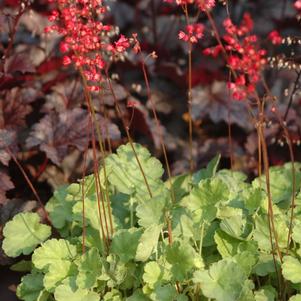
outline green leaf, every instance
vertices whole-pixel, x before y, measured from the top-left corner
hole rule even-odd
[[[173,177],[165,182],[165,186],[170,190],[171,190],[170,186],[171,186],[175,195],[176,202],[180,201],[182,198],[190,192],[191,182],[191,175],[189,174],[182,174],[184,175],[180,175]]]
[[[133,144],[135,150],[135,154],[130,144],[128,144],[120,146],[117,150],[117,154],[111,154],[106,159],[106,165],[109,182],[116,187],[119,192],[131,195],[135,195],[136,200],[140,202],[146,201],[149,197],[148,189],[147,188],[144,177],[141,171],[135,155],[136,152],[139,162],[147,179],[148,184],[150,189],[153,194],[159,189],[163,187],[163,183],[160,179],[164,171],[159,160],[151,156],[148,150],[139,144]]]
[[[301,301],[301,294],[296,294],[298,295],[293,296],[288,300],[290,301]]]
[[[243,198],[245,201],[245,206],[251,214],[257,210],[260,206],[266,197],[266,195],[260,188],[256,188],[250,187],[250,188],[244,191],[243,192]]]
[[[106,293],[102,300],[103,301],[122,301],[122,296],[120,292],[118,290],[114,289],[111,291]]]
[[[262,277],[265,276],[266,276],[271,273],[275,273],[275,267],[274,263],[273,256],[269,254],[265,254],[261,253],[259,259],[257,263],[254,267],[254,271],[257,275]],[[277,266],[277,269],[279,269],[279,264],[280,263],[276,262]]]
[[[55,289],[54,296],[56,301],[64,301],[68,300],[77,301],[99,301],[100,297],[97,293],[90,291],[86,289],[75,289],[77,290],[72,289],[69,285],[64,284],[59,286]]]
[[[78,265],[78,272],[79,272],[77,276],[76,282],[79,288],[86,289],[92,288],[96,286],[97,277],[101,275],[102,271],[102,267],[101,258],[99,254],[99,252],[96,248],[92,248],[82,256],[80,261]]]
[[[173,285],[167,284],[169,285],[159,286],[157,287],[151,295],[151,300],[156,301],[170,301],[175,299],[177,293],[175,288]]]
[[[277,296],[277,292],[276,292],[275,288],[269,285],[268,286],[264,286],[259,290],[255,292],[255,300],[258,301],[275,301]]]
[[[296,219],[295,218],[294,223],[292,237],[294,241],[300,244],[301,244],[301,221]]]
[[[255,218],[255,229],[253,233],[254,240],[258,242],[258,245],[261,250],[267,251],[271,251],[270,232],[269,227],[268,216],[266,215],[260,215]],[[285,217],[286,216],[278,214],[280,215],[274,215],[274,220],[275,230],[277,234],[279,247],[282,248],[286,248],[287,242],[288,232],[288,228],[286,222]]]
[[[145,283],[150,287],[148,288],[154,289],[155,286],[159,283],[160,283],[163,278],[163,269],[157,262],[153,261],[149,262],[145,265],[144,270],[143,279]]]
[[[242,239],[246,238],[247,236],[250,232],[250,227],[245,216],[242,214],[242,210],[238,209],[236,209],[237,214],[233,216],[229,217],[223,219],[220,224],[220,228],[226,233],[231,236],[235,238]]]
[[[70,244],[67,240],[61,239],[51,239],[42,244],[42,246],[36,249],[32,256],[32,261],[35,267],[38,269],[46,271],[48,270],[49,266],[54,265],[58,265],[66,261],[68,262],[73,261],[77,254],[75,246]]]
[[[104,205],[105,209],[105,214],[104,212],[102,204],[98,205],[97,195],[89,195],[91,196],[85,198],[85,217],[86,223],[95,229],[99,231],[101,228],[99,213],[99,210],[101,215],[103,227],[106,227],[105,222],[104,215],[108,216],[108,205],[106,201]],[[82,228],[83,213],[82,200],[79,200],[73,207],[73,217],[79,224]],[[117,225],[113,215],[112,221],[113,223],[113,228],[116,229]],[[109,231],[110,233],[110,223],[108,217],[107,218],[107,223]]]
[[[255,253],[250,251],[244,251],[241,253],[236,254],[233,258],[235,262],[237,262],[238,266],[239,264],[243,270],[244,270],[246,275],[249,276],[251,273],[253,268],[256,264],[258,260],[258,254]]]
[[[196,185],[202,180],[208,179],[214,177],[216,173],[220,160],[221,156],[222,155],[218,154],[209,162],[206,168],[202,169],[197,172],[193,174],[192,181],[194,185]]]
[[[244,289],[245,283],[247,279],[246,275],[239,265],[231,260],[224,259],[211,265],[210,270],[200,271],[195,271],[193,279],[194,283],[200,284],[203,294],[208,298],[216,299],[218,301],[231,301],[238,300]]]
[[[12,271],[23,272],[29,272],[31,271],[33,266],[31,261],[27,260],[22,260],[12,265],[10,268]]]
[[[153,225],[149,227],[144,231],[139,240],[139,242],[136,253],[135,259],[138,261],[146,261],[151,255],[155,250],[157,247],[159,236],[161,231],[163,227],[162,223],[161,225]]]
[[[172,245],[168,245],[166,248],[166,260],[172,265],[171,270],[172,276],[173,274],[173,279],[179,281],[183,281],[186,277],[188,272],[191,272],[194,266],[194,259],[197,255],[193,248],[186,242],[175,241]]]
[[[11,257],[16,257],[23,253],[25,255],[29,254],[35,249],[37,245],[46,240],[51,234],[51,228],[48,226],[40,223],[40,216],[36,213],[27,212],[18,214],[10,221],[4,226],[3,232],[4,238],[2,246],[3,249],[6,254]]]
[[[243,191],[249,188],[251,186],[245,182],[247,178],[247,177],[244,173],[236,171],[226,170],[228,169],[219,170],[215,177],[217,178],[223,182],[227,187],[229,191],[229,199],[233,199],[240,195]]]
[[[140,238],[142,233],[141,229],[133,228],[129,228],[131,229],[124,229],[117,231],[113,237],[113,238],[111,246],[111,252],[114,254],[118,255],[118,256],[123,263],[125,263],[135,258],[136,253],[139,241]]]
[[[45,276],[43,281],[45,289],[50,292],[54,292],[55,288],[59,285],[60,285],[63,280],[68,277],[75,274],[75,267],[71,262],[67,261],[58,261],[60,262],[55,262],[50,265],[47,272],[45,272]]]
[[[209,223],[215,219],[217,212],[217,204],[228,199],[229,192],[227,186],[220,180],[216,178],[211,179],[202,180],[197,188],[195,188],[191,191],[190,195],[186,196],[181,202],[183,206],[187,208],[192,212],[193,216],[195,222],[204,222],[204,221]]]
[[[139,225],[145,228],[147,228],[151,226],[160,224],[164,222],[164,218],[166,203],[167,202],[165,197],[161,195],[161,196],[154,197],[150,199],[146,202],[139,204],[136,209],[136,214],[139,219],[138,221]]]
[[[200,235],[198,229],[195,229],[191,215],[191,214],[187,209],[180,207],[175,207],[171,212],[172,220],[171,218],[172,224],[172,233],[173,237],[187,238],[188,239],[194,237],[199,237]]]
[[[223,258],[229,257],[233,257],[237,252],[238,246],[240,242],[239,240],[232,237],[226,233],[219,229],[215,232],[214,239],[217,245],[217,249]]]
[[[277,204],[282,201],[289,201],[292,196],[292,184],[293,180],[292,175],[292,170],[291,163],[288,163],[283,166],[274,166],[269,169],[270,179],[270,186],[272,197],[273,202]],[[296,174],[296,191],[300,190],[301,175],[300,170],[300,164],[295,164]],[[265,177],[264,174],[261,178],[261,185],[266,191]],[[252,183],[254,187],[260,187],[259,178],[257,178]]]
[[[76,201],[75,197],[71,195],[68,195],[68,192],[66,186],[63,186],[56,190],[46,205],[46,209],[49,213],[52,225],[58,229],[60,229],[64,228],[67,224],[68,223],[72,222],[72,208]],[[75,185],[80,186],[77,184],[71,184],[73,188],[74,186]]]
[[[126,301],[150,301],[150,299],[146,296],[144,294],[141,290],[142,289],[138,289],[134,291],[133,295],[127,298],[126,297]]]
[[[22,277],[21,282],[18,286],[17,288],[17,292],[16,293],[18,298],[25,301],[42,301],[42,296],[45,295],[43,283],[43,275],[40,273],[37,273],[33,274],[28,274]]]
[[[299,260],[298,259],[291,256],[283,256],[282,273],[284,277],[284,278],[292,282],[293,283],[301,283],[301,264]]]

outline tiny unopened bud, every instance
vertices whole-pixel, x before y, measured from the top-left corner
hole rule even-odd
[[[153,59],[157,59],[158,57],[155,51],[154,50],[151,54],[151,56]]]

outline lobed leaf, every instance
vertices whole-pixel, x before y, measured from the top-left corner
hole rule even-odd
[[[39,215],[36,213],[27,212],[18,214],[10,221],[6,224],[3,230],[4,239],[2,247],[4,251],[8,256],[12,257],[16,257],[22,254],[27,255],[31,253],[37,246],[48,238],[51,234],[51,228],[47,225],[41,224]]]

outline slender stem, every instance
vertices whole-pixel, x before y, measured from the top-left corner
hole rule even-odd
[[[144,181],[150,197],[152,198],[153,196],[148,182],[146,176],[144,172],[140,161],[138,157],[137,153],[135,149],[134,144],[129,132],[129,128],[125,122],[124,118],[123,118],[121,110],[117,99],[114,91],[112,85],[111,81],[107,73],[107,81],[109,85],[110,90],[114,100],[116,112],[123,124],[123,126],[126,132],[127,137],[134,155],[140,171],[143,177]]]
[[[193,139],[192,134],[193,136],[192,117],[192,44],[189,39],[188,44],[188,89],[187,93],[188,101],[187,99],[188,113],[188,117],[189,137],[189,156],[190,174],[192,175],[194,169],[193,152]],[[188,11],[187,4],[186,4],[182,6],[185,15],[186,23],[187,27],[190,24]]]
[[[97,198],[97,203],[98,213],[102,237],[106,250],[108,250],[109,246],[109,245],[106,234],[105,234],[102,216],[101,212],[101,208],[100,201],[101,195],[99,183],[98,164],[97,165],[95,138],[94,132],[94,128],[92,128],[92,135],[93,155],[93,165],[95,181],[95,185]],[[107,235],[108,233],[108,229],[106,224]],[[105,216],[105,210],[103,213],[104,213]]]
[[[82,68],[79,68],[80,73],[82,78],[85,89],[84,89],[87,105],[91,114],[93,122],[95,125],[98,140],[100,149],[102,156],[101,158],[105,181],[105,190],[107,205],[108,212],[110,225],[111,235],[113,235],[114,231],[113,223],[111,206],[110,203],[109,192],[109,188],[107,176],[105,160],[104,139],[100,128],[97,122],[96,114],[93,103],[92,102],[91,96],[88,90],[88,86],[87,81],[84,75]],[[106,215],[106,211],[104,211],[105,216]],[[104,197],[102,200],[103,200],[104,203]]]
[[[300,81],[301,71],[300,71],[296,73],[298,74],[297,75],[296,80],[295,80],[293,89],[290,95],[289,101],[284,115],[283,120],[286,121],[287,117],[293,101],[293,98],[295,94],[299,87],[298,88],[299,79]]]
[[[275,114],[285,134],[289,149],[290,156],[292,167],[292,188],[291,207],[290,216],[289,229],[287,241],[287,247],[286,254],[287,256],[290,248],[290,247],[292,232],[294,216],[295,203],[296,185],[296,173],[294,155],[292,141],[288,130],[286,126],[284,121],[279,113],[275,107]]]
[[[201,236],[199,246],[199,253],[200,257],[202,254],[202,250],[203,244],[204,232],[205,224],[203,221],[201,228]]]
[[[27,7],[23,5],[26,3],[22,2],[21,1],[18,12],[16,16],[13,16],[14,22],[10,31],[9,35],[9,42],[7,48],[6,48],[2,57],[2,65],[1,63],[3,74],[4,72],[4,68],[6,60],[9,58],[10,54],[10,53],[13,48],[14,41],[17,30],[17,27],[21,18],[25,11]],[[4,74],[1,76],[3,77],[6,75]]]
[[[87,143],[87,147],[84,153],[83,164],[83,169],[81,186],[82,192],[82,222],[83,226],[82,241],[82,254],[86,254],[85,253],[86,247],[85,249],[86,244],[85,239],[86,241],[86,228],[85,209],[85,183],[86,167],[87,153],[88,149],[88,145]]]
[[[43,203],[42,202],[36,190],[28,176],[21,164],[20,164],[18,160],[11,150],[7,147],[6,150],[9,154],[21,172],[25,179],[27,183],[37,200],[39,204],[42,209],[46,219],[49,224],[51,225],[51,221]]]
[[[164,142],[162,130],[156,110],[155,105],[151,96],[151,92],[150,85],[145,65],[146,58],[145,60],[142,60],[142,69],[146,86],[147,90],[148,100],[150,101],[154,118],[159,135],[160,142],[164,157],[166,168],[167,170],[168,180],[170,187],[171,198],[173,203],[175,204],[176,203],[176,199],[173,184],[172,185],[170,166],[167,154],[166,147]],[[171,218],[168,214],[167,216],[168,236],[169,244],[172,244],[172,227],[171,222],[172,224]]]

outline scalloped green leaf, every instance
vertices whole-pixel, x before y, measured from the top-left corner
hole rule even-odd
[[[216,299],[218,301],[227,301],[240,300],[241,295],[245,289],[247,278],[246,274],[240,266],[236,263],[231,260],[224,259],[211,265],[209,270],[197,271],[194,273],[193,282],[201,285],[202,293],[208,298]],[[249,286],[248,282],[246,286]]]
[[[45,272],[45,276],[43,281],[45,289],[50,292],[54,292],[55,288],[62,283],[63,280],[75,274],[76,270],[75,269],[75,265],[73,264],[69,261],[57,261],[59,262],[55,262],[50,265],[47,272]]]
[[[59,286],[55,289],[54,296],[56,301],[64,301],[68,300],[77,301],[98,301],[100,300],[100,296],[96,293],[92,291],[90,291],[86,289],[75,289],[71,288],[71,286],[64,284]]]
[[[37,246],[48,238],[51,234],[51,228],[47,225],[41,224],[39,215],[37,213],[27,212],[18,214],[10,221],[5,224],[3,231],[4,238],[3,242],[2,247],[4,251],[8,256],[12,257],[16,257],[22,254],[27,255],[31,253]]]
[[[139,240],[139,242],[136,253],[135,259],[138,261],[146,261],[151,255],[155,250],[157,247],[159,236],[161,231],[163,227],[163,224],[159,225],[153,225],[147,228],[142,234]]]
[[[123,229],[116,232],[112,240],[111,248],[111,252],[119,257],[121,261],[125,263],[135,258],[136,253],[140,238],[143,230],[135,228],[131,228],[129,229]]]
[[[18,286],[17,289],[16,294],[19,299],[26,301],[47,301],[48,297],[49,294],[44,290],[43,281],[43,274],[39,273],[34,273],[36,274],[28,274],[22,277],[21,282]]]
[[[36,268],[44,271],[48,271],[48,268],[52,265],[58,265],[64,262],[70,262],[74,260],[77,254],[76,247],[68,242],[67,240],[61,239],[51,239],[43,243],[40,247],[36,249],[32,256],[32,262]]]
[[[213,221],[216,217],[217,211],[217,207],[216,207],[219,202],[226,201],[229,195],[229,191],[226,184],[221,180],[216,178],[210,179],[202,180],[197,187],[192,190],[190,194],[182,199],[181,204],[192,212],[194,221],[197,222],[201,222],[205,221],[209,223]]]
[[[282,269],[282,273],[285,279],[286,279],[294,283],[301,283],[301,263],[298,259],[291,256],[284,256],[283,258]]]
[[[223,258],[229,257],[233,257],[237,252],[240,241],[237,239],[229,235],[220,229],[217,229],[214,235],[214,241],[215,241],[217,245],[217,249]]]
[[[204,168],[193,174],[192,181],[194,185],[196,185],[202,180],[211,178],[215,176],[217,169],[222,155],[218,154],[207,164],[206,168]]]
[[[45,207],[49,214],[52,224],[55,228],[60,229],[64,228],[68,223],[72,222],[72,208],[76,201],[76,197],[68,193],[68,188],[70,187],[74,187],[75,184],[72,184],[68,187],[64,186],[61,187],[56,190],[53,195],[49,200]],[[75,193],[74,188],[71,192]]]
[[[163,194],[163,196],[161,196],[153,197],[146,202],[139,204],[136,209],[136,214],[139,220],[138,221],[139,225],[145,228],[147,228],[153,225],[157,225],[163,223],[164,221],[165,209],[167,201]]]
[[[271,254],[267,254],[261,253],[259,257],[259,259],[256,265],[254,266],[253,271],[259,276],[266,276],[271,273],[275,273],[275,267],[273,259],[273,257]],[[277,269],[279,269],[280,268],[279,263],[277,260]]]
[[[265,286],[261,287],[261,289],[255,292],[255,300],[258,301],[275,301],[277,296],[277,293],[275,288],[270,285]]]
[[[139,165],[136,159],[135,152],[143,171],[146,176],[149,187],[154,196],[164,185],[161,178],[164,171],[159,160],[151,156],[150,152],[145,148],[139,144],[134,143],[135,154],[130,144],[129,143],[119,147],[116,154],[109,155],[106,159],[106,165],[109,182],[116,187],[118,191],[130,195],[135,195],[135,199],[140,202],[142,202],[149,198],[150,198],[147,186]]]
[[[268,218],[268,216],[263,214],[261,215],[256,217],[255,220],[255,228],[253,232],[253,236],[254,240],[258,242],[258,245],[261,250],[267,251],[271,251],[270,233],[269,229]],[[288,227],[286,222],[286,218],[285,216],[281,214],[278,215],[274,215],[274,220],[275,230],[277,234],[279,247],[281,248],[285,248],[287,244],[288,231]]]
[[[173,279],[179,281],[183,281],[186,277],[189,271],[190,272],[191,272],[194,266],[195,262],[195,258],[198,256],[192,247],[186,242],[182,241],[183,242],[177,241],[172,244],[173,245],[168,245],[166,248],[166,260],[172,265],[171,270],[172,276],[173,274]]]
[[[282,201],[289,201],[292,196],[292,184],[293,180],[291,163],[287,163],[283,166],[274,166],[269,169],[270,177],[270,186],[272,197],[273,202],[277,204]],[[301,175],[300,168],[300,163],[295,163],[296,179],[296,191],[300,190]],[[262,188],[266,190],[265,178],[264,174],[261,178],[261,184]],[[259,178],[258,178],[253,181],[252,185],[255,187],[260,187]]]
[[[101,215],[103,227],[106,227],[104,216],[104,212],[102,204],[100,204],[100,208],[98,208],[98,203],[97,196],[95,195],[89,195],[91,196],[85,198],[85,216],[86,224],[91,225],[94,229],[99,231],[100,229],[100,224],[99,209]],[[73,212],[73,217],[76,222],[82,227],[83,213],[82,200],[80,200],[74,205],[72,210]],[[113,215],[112,220],[114,229],[118,228],[116,220]],[[105,206],[106,216],[108,216],[108,205],[105,201],[104,208]],[[108,217],[107,220],[107,224],[109,231],[110,232],[111,232],[110,223]]]
[[[157,262],[153,261],[149,262],[144,266],[144,271],[143,278],[144,282],[148,285],[149,288],[154,289],[155,285],[156,285],[162,281],[163,277],[163,269]]]
[[[96,286],[97,277],[101,276],[102,270],[102,265],[101,258],[99,252],[96,248],[92,248],[82,256],[78,265],[78,274],[76,280],[78,287],[84,289],[88,289],[92,288]]]
[[[154,301],[170,301],[175,299],[177,294],[176,288],[173,285],[169,284],[162,286],[157,286],[154,291],[151,295],[151,299]]]

